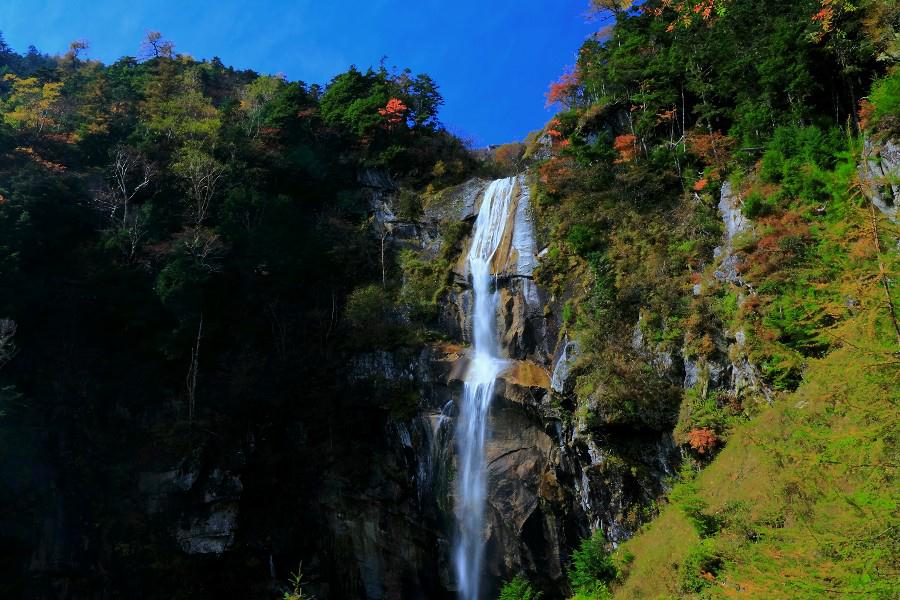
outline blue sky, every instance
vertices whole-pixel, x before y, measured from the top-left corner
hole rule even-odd
[[[544,94],[550,81],[556,79],[566,65],[572,65],[581,42],[597,28],[585,17],[588,0],[423,0],[408,2],[392,0],[349,1],[269,0],[248,1],[228,0],[156,0],[150,3],[137,0],[3,0],[0,4],[0,28],[11,47],[22,53],[30,43],[47,53],[63,52],[73,39],[87,38],[91,46],[88,56],[109,62],[123,55],[138,55],[141,40],[148,30],[158,30],[176,43],[176,50],[199,59],[219,56],[225,64],[272,74],[280,72],[292,79],[324,83],[353,64],[362,68],[376,64],[386,54],[388,66],[409,67],[415,72],[427,72],[439,83],[446,102],[441,119],[453,131],[473,139],[476,145],[513,141],[542,126],[552,114],[544,106]]]

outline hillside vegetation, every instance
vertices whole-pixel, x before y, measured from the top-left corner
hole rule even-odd
[[[400,269],[372,218],[366,176],[386,178],[404,189],[408,212],[421,208],[417,189],[458,183],[476,166],[463,141],[445,131],[437,116],[443,100],[432,78],[401,70],[351,68],[324,86],[225,67],[218,59],[196,61],[158,33],[150,33],[137,57],[124,57],[110,65],[91,60],[85,43],[76,41],[64,56],[15,52],[0,40],[0,469],[0,597],[98,597],[110,590],[143,597],[269,597],[271,552],[245,541],[221,564],[180,551],[171,531],[190,523],[185,511],[210,501],[190,487],[197,476],[221,480],[222,469],[246,468],[244,502],[241,531],[311,531],[326,525],[317,501],[326,477],[366,485],[355,473],[377,453],[381,422],[410,396],[393,389],[360,395],[337,373],[360,336],[352,324],[357,316],[381,328],[370,334],[393,346],[418,339],[394,308]],[[168,523],[147,503],[146,474],[191,471]],[[304,556],[320,556],[324,581],[339,561],[329,559],[316,536],[279,536],[271,543],[293,569]]]
[[[900,7],[891,2],[724,0],[617,2],[594,1],[594,7],[609,25],[580,48],[576,65],[551,87],[548,100],[562,109],[524,152],[541,159],[534,175],[536,212],[547,247],[537,279],[565,301],[568,334],[581,342],[574,416],[599,437],[616,428],[671,427],[685,459],[656,515],[612,555],[618,571],[586,582],[576,564],[571,577],[576,597],[895,597],[899,593],[897,487],[900,335],[897,324],[898,225],[871,201],[873,188],[891,200],[890,177],[875,181],[857,166],[892,148],[898,133]],[[735,202],[744,225],[724,242],[720,201]],[[724,381],[719,374],[727,365],[746,365],[756,381]],[[669,364],[682,359],[689,376],[675,382]]]

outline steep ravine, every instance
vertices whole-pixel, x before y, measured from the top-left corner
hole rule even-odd
[[[334,423],[327,432],[285,424],[283,440],[265,432],[250,432],[237,448],[202,446],[191,456],[140,475],[138,494],[142,508],[169,533],[174,551],[211,568],[220,561],[250,561],[262,595],[276,588],[296,566],[287,557],[301,555],[308,588],[320,598],[456,598],[456,586],[452,560],[456,531],[455,503],[456,449],[453,435],[471,343],[472,295],[464,263],[470,239],[458,243],[459,256],[440,302],[439,323],[446,340],[421,346],[355,354],[335,370],[337,392],[354,399],[358,423]],[[497,383],[488,419],[484,574],[485,597],[494,597],[502,582],[521,572],[542,589],[548,599],[564,597],[568,590],[566,569],[572,548],[599,526],[613,543],[628,539],[649,516],[681,458],[672,436],[675,415],[623,422],[613,414],[586,424],[575,409],[593,399],[574,397],[580,346],[563,324],[561,299],[552,297],[532,279],[542,249],[536,236],[527,177],[519,177],[508,224],[493,262],[499,293],[496,336],[501,356],[510,361]],[[398,191],[389,179],[372,171],[361,176],[390,252],[409,247],[425,258],[437,256],[448,222],[472,222],[488,182],[475,179],[437,195],[416,221],[403,221],[394,215]],[[700,363],[679,351],[662,352],[644,340],[638,323],[631,342],[634,353],[676,386],[733,391],[743,387],[761,389],[758,374],[740,352],[742,333],[723,331],[715,338],[716,350]],[[717,256],[716,276],[742,286],[734,266],[732,237],[749,225],[739,214],[740,199],[724,186],[719,207],[726,231]],[[264,471],[262,460],[275,448],[290,448],[280,474]],[[317,487],[283,488],[265,483],[272,476],[288,485],[298,473],[316,474]],[[414,413],[395,414],[380,407],[399,397],[415,397]],[[292,505],[297,512],[282,533],[274,533],[284,522]]]
[[[573,393],[579,343],[569,339],[562,323],[560,300],[551,297],[531,278],[539,255],[526,177],[522,176],[505,238],[493,261],[501,299],[496,325],[503,355],[512,361],[501,375],[489,417],[489,435],[485,450],[488,475],[485,572],[489,589],[495,592],[502,581],[522,572],[541,586],[548,598],[561,597],[567,589],[565,570],[570,551],[594,528],[601,527],[612,542],[625,541],[646,518],[681,458],[672,438],[674,415],[624,424],[611,417],[607,425],[585,424],[573,414],[577,401]],[[382,353],[378,359],[360,357],[356,372],[365,364],[366,377],[408,377],[429,383],[421,398],[419,414],[410,423],[399,425],[398,445],[410,444],[419,461],[414,474],[421,497],[427,497],[443,529],[437,533],[437,545],[444,550],[453,543],[453,484],[441,479],[454,474],[454,448],[447,430],[452,429],[470,342],[472,295],[465,272],[466,239],[453,272],[453,281],[441,304],[441,328],[457,342],[430,346],[413,362],[399,367],[395,353]],[[684,389],[698,386],[706,393],[718,389],[736,393],[745,388],[767,395],[758,373],[741,354],[742,332],[723,331],[715,338],[716,350],[699,362],[684,351],[664,353],[647,344],[636,326],[632,348],[664,377]],[[389,215],[384,226],[393,233],[392,243],[428,254],[439,246],[440,223],[452,219],[473,221],[487,182],[474,179],[440,196],[415,224],[391,219],[389,186],[372,185],[376,214]],[[751,224],[740,213],[740,199],[725,185],[718,205],[726,230],[716,257],[716,278],[743,286],[736,271],[732,239]],[[440,554],[442,583],[450,591],[454,586],[444,553]],[[430,435],[408,436],[406,429],[428,431]]]
[[[626,538],[638,522],[627,522],[631,513],[658,497],[677,457],[669,432],[611,430],[602,435],[589,432],[570,415],[573,407],[569,367],[575,359],[572,346],[561,334],[561,306],[532,280],[538,252],[525,177],[519,177],[515,208],[493,263],[501,298],[497,326],[502,354],[512,361],[501,377],[489,417],[489,435],[485,450],[488,473],[485,574],[489,589],[495,592],[501,581],[521,571],[540,584],[549,597],[558,597],[566,591],[565,566],[570,550],[597,525],[603,527],[612,541]],[[455,345],[435,345],[421,354],[415,363],[397,364],[402,358],[394,352],[359,358],[354,371],[361,377],[388,378],[403,374],[429,383],[412,424],[401,424],[397,444],[404,445],[411,439],[420,463],[414,476],[446,529],[437,538],[438,547],[447,548],[453,540],[452,498],[440,498],[441,494],[452,494],[453,487],[440,478],[453,471],[454,448],[446,434],[435,445],[435,434],[454,424],[446,422],[448,399],[457,404],[467,360],[465,345],[470,342],[472,297],[462,257],[453,270],[453,284],[442,301],[441,322],[445,332],[459,342]],[[415,225],[388,220],[386,227],[394,233],[393,243],[428,253],[440,244],[434,236],[440,222],[449,219],[472,220],[487,182],[469,181],[427,208],[423,219]],[[392,215],[380,205],[392,192],[384,186],[372,186],[377,215]],[[408,436],[407,429],[430,431],[431,436]],[[369,564],[373,557],[359,557],[361,564]],[[461,257],[468,251],[468,240],[463,245]],[[445,576],[449,569],[443,564],[439,571]],[[446,580],[442,582],[451,590],[454,582]],[[551,380],[555,381],[557,391],[551,391]],[[449,413],[456,414],[451,402]]]

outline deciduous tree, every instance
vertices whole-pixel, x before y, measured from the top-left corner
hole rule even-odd
[[[194,227],[201,227],[209,215],[210,206],[225,172],[225,166],[211,155],[199,144],[189,144],[178,152],[176,161],[172,164],[172,169],[184,182],[187,194],[187,205],[190,222]]]
[[[159,31],[148,31],[141,45],[142,53],[145,58],[174,58],[174,42],[164,39],[162,35]]]
[[[8,72],[2,79],[12,84],[12,90],[10,96],[3,104],[4,113],[3,118],[5,122],[18,129],[29,129],[41,134],[45,129],[56,126],[60,108],[61,90],[64,84],[60,82],[41,82],[37,77],[21,78]]]

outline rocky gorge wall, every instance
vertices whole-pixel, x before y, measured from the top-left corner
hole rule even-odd
[[[486,566],[490,588],[497,590],[500,582],[520,572],[541,585],[550,598],[562,596],[567,588],[565,572],[570,550],[595,527],[602,527],[612,541],[624,540],[640,521],[636,511],[649,505],[663,490],[664,483],[678,457],[669,431],[627,431],[614,429],[598,436],[573,417],[574,402],[571,367],[577,359],[577,346],[562,335],[561,305],[532,280],[539,254],[525,177],[520,178],[516,204],[494,264],[501,301],[497,335],[510,366],[501,376],[489,418],[490,437],[487,443],[488,494]],[[421,397],[419,414],[403,426],[432,432],[412,444],[420,462],[414,476],[422,498],[428,498],[444,529],[436,533],[436,546],[445,549],[453,544],[452,481],[441,481],[453,464],[452,420],[466,364],[465,345],[470,341],[472,297],[465,271],[466,240],[440,306],[440,325],[456,343],[431,346],[419,356],[417,365],[409,364],[400,369],[430,383],[430,389]],[[433,256],[440,244],[440,224],[450,219],[472,221],[487,182],[474,179],[445,194],[442,199],[427,206],[420,222],[406,223],[395,218],[389,206],[390,187],[373,184],[374,213],[382,216],[395,244]],[[396,377],[395,354],[381,353],[377,360],[361,356],[353,369],[363,379]],[[452,589],[444,553],[440,569],[446,589]],[[407,443],[405,433],[397,442]]]
[[[487,444],[488,494],[486,566],[492,590],[502,581],[522,572],[551,598],[563,596],[567,588],[566,567],[571,550],[594,529],[600,527],[612,543],[626,540],[649,516],[681,458],[672,436],[678,405],[625,422],[617,414],[607,414],[590,398],[576,399],[574,392],[579,356],[579,341],[570,339],[563,323],[561,302],[536,285],[532,275],[541,252],[536,236],[526,178],[521,176],[516,209],[511,211],[508,236],[494,260],[501,300],[497,336],[511,365],[502,375],[489,417],[490,438]],[[422,396],[413,428],[431,429],[431,436],[422,436],[416,478],[421,497],[429,497],[439,527],[435,531],[437,546],[446,550],[453,542],[453,481],[444,479],[453,468],[452,420],[466,362],[465,344],[469,343],[472,298],[465,271],[466,240],[440,305],[440,326],[455,343],[433,345],[423,352],[417,367],[406,367],[429,381],[430,391]],[[743,331],[719,331],[714,340],[715,350],[702,358],[693,357],[686,348],[663,352],[644,339],[638,322],[631,341],[636,360],[644,361],[674,386],[707,395],[719,389],[733,395],[751,394],[772,396],[743,351]],[[412,224],[396,219],[390,209],[391,188],[373,185],[374,213],[383,215],[393,243],[433,256],[440,245],[440,225],[449,220],[472,221],[487,181],[470,180],[427,206],[421,220]],[[738,274],[734,238],[753,226],[741,212],[741,198],[725,183],[718,206],[725,233],[714,257],[716,279],[741,289],[739,303],[756,292]],[[444,589],[452,590],[445,552],[438,558]],[[363,377],[390,377],[392,368],[383,362]],[[595,416],[589,424],[581,415],[579,404]]]
[[[242,437],[199,446],[191,453],[140,471],[134,486],[135,509],[157,525],[160,540],[188,570],[220,573],[224,565],[239,565],[255,578],[255,598],[278,594],[300,555],[306,588],[320,598],[455,598],[451,555],[455,532],[454,501],[455,447],[452,430],[467,360],[472,300],[464,262],[469,239],[463,238],[439,303],[437,322],[444,339],[417,347],[355,353],[334,368],[335,391],[350,400],[356,421],[330,423],[327,431],[311,431],[300,423],[281,423],[277,437],[272,431],[249,431]],[[594,397],[577,397],[575,390],[581,354],[580,343],[564,325],[562,299],[547,293],[532,277],[544,249],[537,235],[526,177],[520,177],[516,204],[494,264],[500,296],[497,337],[509,364],[498,383],[490,414],[486,459],[488,478],[485,577],[491,595],[509,578],[521,572],[542,589],[548,599],[565,597],[568,590],[566,571],[571,550],[597,527],[613,542],[622,542],[653,515],[655,501],[662,495],[682,456],[672,436],[679,406],[666,402],[634,419],[610,411]],[[389,251],[411,249],[425,260],[438,257],[448,223],[472,223],[487,181],[474,179],[438,194],[414,221],[397,217],[398,188],[387,176],[369,171],[360,178]],[[629,341],[634,360],[642,361],[677,389],[767,392],[758,373],[742,352],[742,331],[722,331],[714,338],[715,350],[701,360],[682,349],[662,351],[643,336],[639,321]],[[734,239],[753,225],[740,212],[741,198],[725,185],[718,206],[725,232],[715,257],[715,278],[740,288],[744,298],[755,293],[738,274]],[[44,550],[35,557],[35,571],[48,572],[60,569],[59,522],[70,514],[47,520]],[[382,408],[400,398],[409,398],[413,410],[399,413]],[[39,597],[60,597],[58,587]],[[276,450],[283,458],[267,462]]]

